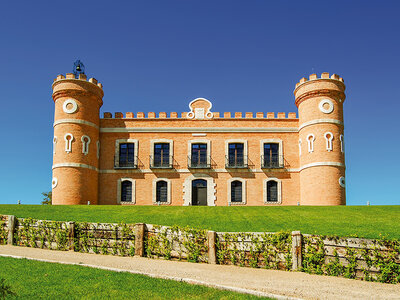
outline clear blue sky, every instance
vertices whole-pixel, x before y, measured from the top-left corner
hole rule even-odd
[[[51,190],[53,102],[51,96],[51,83],[57,74],[71,72],[74,61],[79,58],[85,63],[87,75],[96,78],[104,84],[105,97],[102,112],[153,111],[187,111],[189,101],[199,96],[213,101],[213,111],[258,111],[287,112],[296,111],[293,94],[294,85],[301,77],[325,71],[341,75],[347,85],[347,98],[344,105],[345,113],[347,202],[351,205],[364,205],[368,200],[373,204],[400,204],[400,154],[399,124],[400,114],[400,30],[400,1],[274,1],[260,0],[234,1],[149,0],[141,1],[2,1],[0,5],[0,126],[1,130],[0,165],[0,203],[41,203],[41,192]]]

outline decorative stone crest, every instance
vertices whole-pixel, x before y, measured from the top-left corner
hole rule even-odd
[[[187,118],[190,119],[212,119],[213,117],[213,113],[209,110],[212,108],[212,104],[209,100],[202,98],[198,98],[196,99],[195,99],[189,103],[190,112],[187,113]]]

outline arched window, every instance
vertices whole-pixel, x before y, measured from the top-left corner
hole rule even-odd
[[[65,150],[68,154],[69,153],[72,151],[72,143],[74,139],[73,135],[71,133],[67,133],[64,135],[65,145]]]
[[[329,152],[333,150],[333,145],[332,141],[334,137],[332,133],[330,132],[326,132],[324,135],[324,136],[326,140],[326,150]]]
[[[127,180],[121,182],[121,202],[132,202],[132,182]]]
[[[311,153],[314,151],[314,146],[315,136],[313,134],[309,134],[307,137],[308,147],[308,152]]]
[[[156,202],[160,202],[160,203],[164,202],[168,202],[168,184],[166,181],[160,180],[162,181],[157,181],[156,186]]]
[[[237,180],[231,182],[231,202],[242,202],[242,182]]]
[[[271,180],[267,182],[267,188],[266,186],[267,192],[267,202],[278,202],[278,184],[276,181],[272,180]]]

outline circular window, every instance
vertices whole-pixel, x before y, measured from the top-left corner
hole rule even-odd
[[[55,176],[52,180],[52,187],[53,189],[57,186],[58,180]]]
[[[341,187],[345,188],[345,176],[344,178],[343,176],[339,178],[339,183]]]
[[[332,101],[329,99],[324,99],[320,101],[319,106],[320,111],[327,114],[331,113],[334,109],[334,105]]]
[[[78,107],[78,106],[75,100],[71,99],[67,99],[63,104],[63,111],[66,113],[71,114],[76,112]]]

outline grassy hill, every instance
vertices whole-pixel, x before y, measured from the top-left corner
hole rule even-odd
[[[303,233],[314,233],[328,235],[355,236],[370,238],[377,238],[381,235],[388,238],[395,238],[400,239],[400,206],[351,206],[317,207],[296,206],[292,207],[184,207],[162,206],[57,206],[35,205],[0,205],[0,214],[51,220],[70,221],[104,222],[147,223],[163,225],[177,225],[208,229],[219,231],[229,231],[233,232],[246,231],[260,232],[265,231],[274,232],[282,230],[299,230]]]

